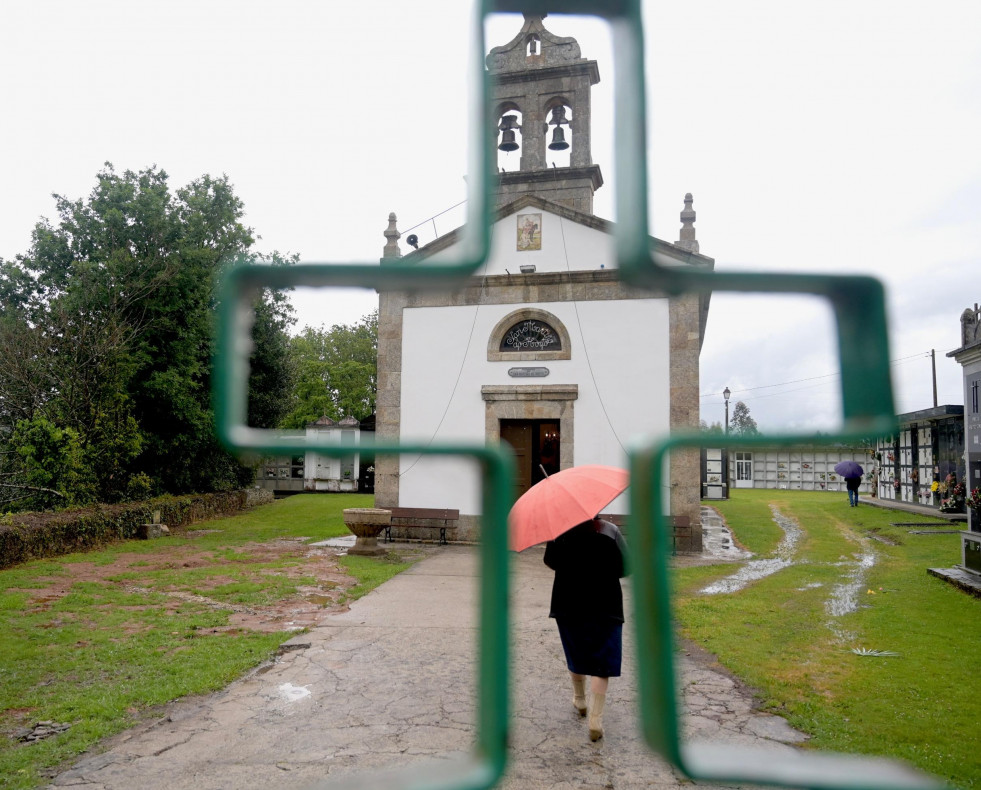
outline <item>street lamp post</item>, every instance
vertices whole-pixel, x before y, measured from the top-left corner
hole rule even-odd
[[[730,451],[727,445],[724,455],[724,471],[726,486],[726,498],[729,497],[731,482],[730,467],[729,463],[730,457]],[[729,431],[729,400],[731,392],[727,385],[723,392],[725,404],[725,436],[728,437]]]

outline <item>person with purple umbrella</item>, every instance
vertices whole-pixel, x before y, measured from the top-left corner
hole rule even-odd
[[[864,470],[856,461],[843,461],[835,465],[834,470],[844,478],[849,500],[850,507],[858,507],[859,491]]]

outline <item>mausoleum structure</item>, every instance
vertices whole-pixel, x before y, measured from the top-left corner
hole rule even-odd
[[[951,474],[958,482],[964,479],[964,408],[954,403],[897,415],[898,433],[878,438],[874,460],[874,480],[877,495],[884,500],[891,500],[939,508],[947,496],[946,481]]]
[[[964,456],[965,472],[963,480],[968,498],[975,489],[981,489],[981,310],[976,303],[973,308],[966,308],[961,316],[961,347],[949,353],[963,367],[964,395]],[[981,508],[968,507],[969,531],[962,533],[962,567],[981,580]]]
[[[307,492],[357,492],[359,485],[359,472],[360,424],[354,417],[345,417],[338,421],[325,416],[309,424],[303,432],[308,442],[324,442],[345,447],[348,451],[339,457],[330,457],[311,450],[302,455],[292,456],[277,456],[264,459],[257,472],[256,485],[279,494]]]

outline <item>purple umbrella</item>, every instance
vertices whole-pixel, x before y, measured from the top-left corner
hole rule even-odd
[[[838,463],[834,467],[835,472],[844,478],[856,478],[863,476],[863,467],[854,461],[847,460]]]

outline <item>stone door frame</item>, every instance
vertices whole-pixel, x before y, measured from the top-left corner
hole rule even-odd
[[[560,470],[574,466],[574,404],[578,397],[578,384],[564,385],[485,385],[481,387],[481,396],[485,403],[485,439],[488,444],[497,445],[501,442],[500,429],[501,420],[551,420],[559,422],[560,443],[559,454]]]

